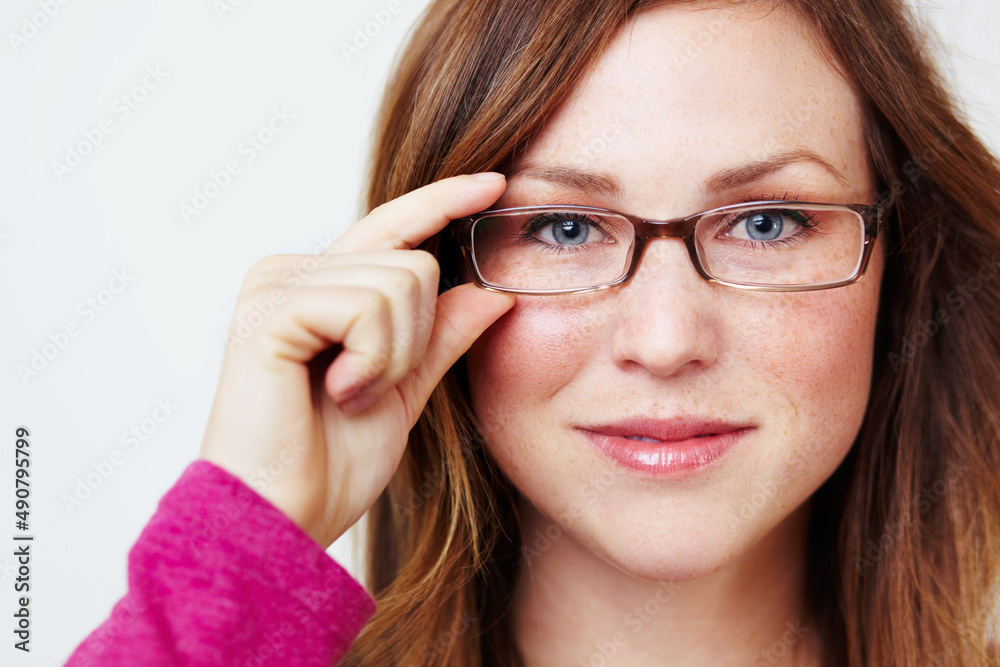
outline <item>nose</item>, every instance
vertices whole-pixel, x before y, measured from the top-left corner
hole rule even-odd
[[[713,306],[714,286],[702,279],[695,269],[683,241],[675,238],[659,238],[648,241],[634,273],[629,281],[617,288],[614,326],[611,343],[611,353],[616,364],[628,368],[641,367],[653,375],[666,377],[712,365],[718,357],[718,335],[716,318]]]

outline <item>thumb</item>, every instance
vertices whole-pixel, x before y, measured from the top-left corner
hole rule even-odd
[[[432,332],[422,361],[404,382],[404,393],[408,404],[424,406],[434,388],[446,372],[485,330],[511,308],[516,301],[513,294],[494,292],[483,289],[471,283],[465,283],[449,290],[439,296],[435,308],[435,318]]]

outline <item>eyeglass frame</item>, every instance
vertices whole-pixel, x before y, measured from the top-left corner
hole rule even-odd
[[[888,197],[875,204],[837,204],[788,200],[762,200],[722,206],[686,216],[662,221],[649,220],[633,215],[610,209],[578,205],[536,205],[489,210],[453,220],[449,226],[477,286],[491,291],[518,294],[569,294],[607,289],[625,283],[634,276],[647,242],[655,238],[679,238],[685,242],[692,264],[699,275],[708,282],[751,291],[776,292],[794,292],[830,289],[854,283],[861,279],[865,273],[875,241],[893,204],[892,198]],[[852,277],[832,283],[797,285],[782,285],[748,284],[724,280],[711,275],[702,264],[695,245],[694,232],[700,220],[706,216],[734,210],[751,210],[760,206],[825,210],[848,210],[861,216],[865,235],[859,266]],[[618,216],[627,220],[633,225],[635,232],[630,249],[631,255],[622,275],[613,281],[592,286],[543,290],[518,289],[498,286],[484,280],[474,260],[472,249],[472,228],[477,221],[483,218],[500,214],[527,213],[547,210],[560,210]]]

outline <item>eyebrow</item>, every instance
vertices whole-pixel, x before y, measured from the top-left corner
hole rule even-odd
[[[849,185],[848,179],[838,170],[816,153],[808,149],[801,148],[776,154],[763,159],[750,162],[732,169],[720,171],[714,175],[705,182],[705,190],[710,193],[717,193],[747,185],[766,176],[776,172],[791,164],[806,162],[819,165],[845,185]]]
[[[507,174],[508,181],[515,176],[521,176],[548,181],[571,189],[610,197],[616,199],[624,199],[625,189],[620,179],[610,174],[598,172],[591,172],[566,166],[556,165],[537,165],[529,164],[522,167],[517,167]]]
[[[792,164],[805,162],[819,165],[845,185],[849,184],[848,179],[838,170],[810,149],[795,149],[752,161],[736,167],[720,171],[706,180],[703,189],[710,194],[716,194],[751,184]],[[572,189],[620,199],[624,199],[625,189],[623,183],[615,176],[607,173],[593,172],[562,165],[537,165],[529,163],[513,169],[507,176],[508,180],[516,176],[521,176],[548,181]]]

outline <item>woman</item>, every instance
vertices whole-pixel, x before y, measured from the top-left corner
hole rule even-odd
[[[959,121],[898,2],[704,3],[444,0],[432,3],[399,61],[379,117],[366,216],[319,257],[273,256],[259,262],[245,279],[234,322],[267,295],[284,304],[247,336],[232,338],[201,452],[136,546],[172,535],[168,527],[212,512],[213,484],[244,501],[208,534],[178,543],[178,574],[160,571],[154,547],[133,558],[130,596],[156,613],[138,613],[100,664],[151,623],[179,663],[203,654],[253,664],[344,658],[344,664],[553,665],[657,664],[1000,665],[996,644],[1000,490],[997,252],[1000,247],[1000,171],[995,160]],[[368,586],[377,606],[321,552],[368,510]],[[224,565],[219,544],[235,549],[248,542],[235,567]],[[307,612],[278,625],[293,596]],[[255,565],[267,540],[274,563]],[[333,637],[302,649],[309,635]]]

